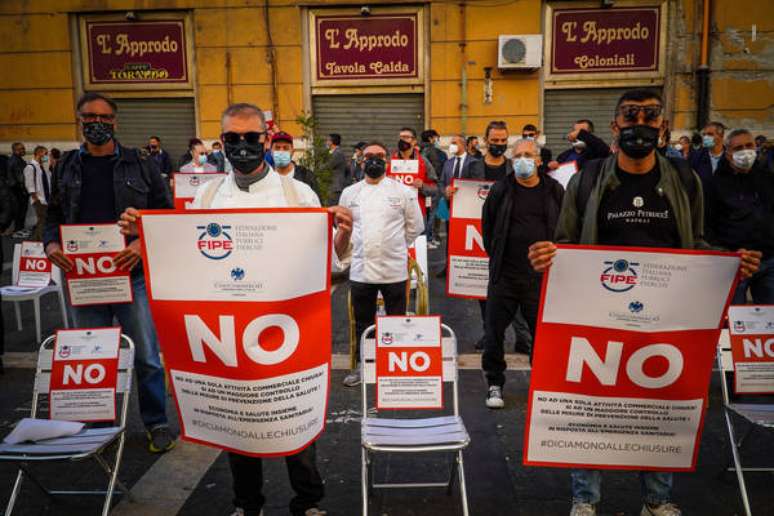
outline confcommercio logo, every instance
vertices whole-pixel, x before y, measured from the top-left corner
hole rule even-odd
[[[197,226],[197,230],[201,231],[197,243],[197,247],[201,254],[207,258],[214,260],[220,260],[226,258],[233,252],[234,246],[232,238],[227,231],[231,229],[231,226],[223,225],[214,222],[210,222],[205,226]]]
[[[619,293],[626,292],[634,288],[639,283],[639,277],[636,268],[640,264],[631,262],[624,259],[616,259],[618,260],[604,262],[604,268],[600,278],[601,285],[606,289],[612,292]]]

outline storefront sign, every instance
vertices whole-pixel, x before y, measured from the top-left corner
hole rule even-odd
[[[774,394],[774,305],[743,305],[730,307],[728,312],[729,326],[734,367],[734,390],[736,394]]]
[[[86,57],[88,64],[87,83],[93,86],[108,85],[135,84],[150,85],[157,84],[188,85],[189,75],[184,20],[153,20],[128,22],[122,21],[85,21]]]
[[[656,72],[659,67],[659,52],[661,7],[639,8],[585,9],[556,9],[552,11],[551,74],[593,74],[601,72]]]
[[[695,468],[720,325],[733,289],[740,261],[735,253],[676,251],[613,247],[559,246],[554,262],[544,278],[540,316],[536,332],[525,437],[524,458],[525,465],[581,468],[686,471]]]
[[[483,246],[482,227],[482,208],[494,181],[485,181],[461,179],[454,179],[453,186],[456,190],[451,202],[448,251],[447,295],[455,297],[486,299],[489,274],[489,259]]]
[[[331,361],[331,300],[330,295],[331,215],[323,209],[256,209],[177,212],[165,210],[142,212],[141,235],[149,301],[177,405],[183,439],[253,456],[293,455],[305,448],[321,434],[325,426]]]
[[[316,77],[318,81],[330,80],[335,81],[358,79],[396,79],[419,78],[418,15],[415,13],[362,16],[319,16],[315,17]]]

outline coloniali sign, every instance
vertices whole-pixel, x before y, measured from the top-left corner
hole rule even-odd
[[[591,9],[555,9],[552,13],[551,72],[556,75],[567,74],[594,74],[612,72],[656,72],[659,67],[659,50],[661,14],[660,6],[637,8]]]

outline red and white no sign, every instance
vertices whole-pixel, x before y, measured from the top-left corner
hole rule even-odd
[[[774,394],[774,305],[744,305],[730,307],[728,312],[730,336],[734,366],[734,389],[736,394]]]
[[[36,288],[41,288],[49,285],[51,279],[52,265],[46,256],[44,250],[43,243],[34,241],[23,241],[21,245],[21,252],[17,282],[17,286],[21,287]]]
[[[378,409],[443,409],[443,366],[440,316],[383,316],[376,319],[376,393]]]
[[[525,439],[524,464],[540,466],[679,471],[693,470],[696,462],[710,378],[721,321],[732,292],[740,261],[738,255],[726,253],[607,247],[560,246],[553,264],[544,277],[541,307],[533,359]]]
[[[91,329],[57,330],[50,381],[50,418],[54,419],[86,422],[91,421],[107,421],[115,419],[115,399],[118,371],[120,328],[89,328]]]
[[[463,179],[455,179],[452,186],[457,189],[451,201],[448,252],[447,294],[454,297],[486,299],[489,273],[489,259],[484,248],[482,234],[482,208],[493,182]]]

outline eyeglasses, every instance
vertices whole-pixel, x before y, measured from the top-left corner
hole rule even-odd
[[[110,122],[114,121],[116,117],[115,114],[86,113],[79,113],[80,119],[85,122],[99,121]]]
[[[225,143],[231,145],[238,145],[242,139],[249,144],[264,144],[267,132],[260,132],[252,131],[247,133],[228,132],[221,134],[221,140]]]
[[[385,153],[378,153],[376,154],[370,153],[364,155],[365,159],[377,159],[375,158],[381,159],[385,159]]]
[[[637,122],[639,117],[640,112],[644,113],[645,121],[650,122],[654,121],[660,117],[664,107],[660,105],[645,105],[647,106],[629,104],[631,105],[623,105],[619,107],[619,114],[628,122]]]
[[[536,136],[536,134],[534,133],[523,133],[522,136],[522,138],[535,138]]]

